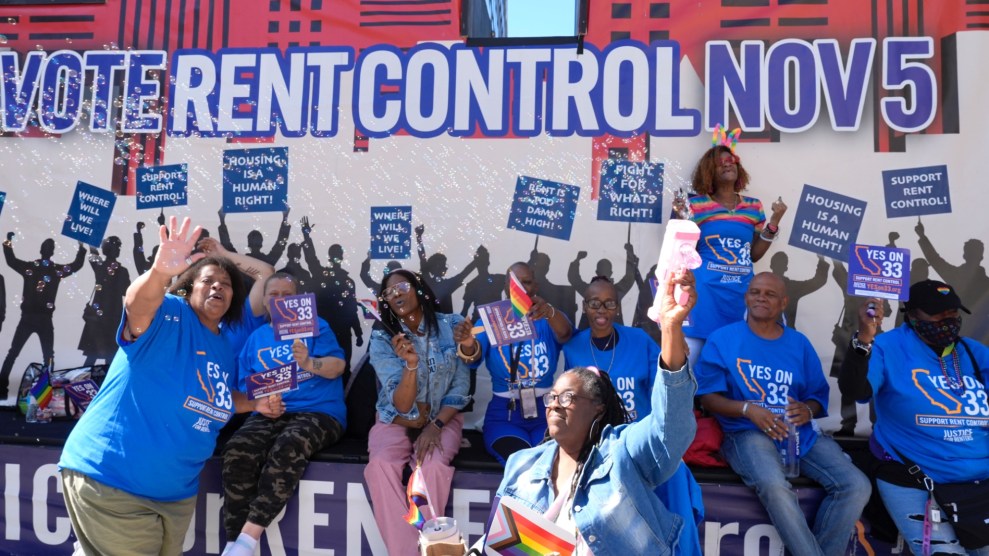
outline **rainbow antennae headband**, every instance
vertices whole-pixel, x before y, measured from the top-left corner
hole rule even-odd
[[[736,128],[730,132],[727,132],[727,128],[723,128],[719,122],[714,129],[712,137],[712,145],[716,147],[721,146],[727,147],[735,155],[735,148],[741,133],[740,128]]]

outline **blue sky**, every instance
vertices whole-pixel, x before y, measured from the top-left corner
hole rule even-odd
[[[507,0],[507,29],[509,37],[556,36],[571,36],[575,35],[574,24],[576,0]]]

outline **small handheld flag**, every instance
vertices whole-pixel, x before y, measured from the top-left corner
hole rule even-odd
[[[417,466],[409,480],[407,490],[407,496],[409,504],[409,510],[403,518],[410,524],[421,530],[426,521],[419,507],[429,504],[421,468]]]
[[[36,382],[32,387],[29,394],[35,399],[39,408],[43,408],[47,407],[51,400],[53,391],[50,381],[50,372],[46,370],[41,373]]]
[[[512,271],[509,271],[510,276],[509,293],[511,303],[515,313],[519,317],[523,317],[527,315],[532,306],[532,302],[518,278]]]

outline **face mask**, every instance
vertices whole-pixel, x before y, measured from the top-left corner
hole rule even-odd
[[[961,324],[961,317],[952,317],[937,321],[927,321],[915,319],[911,319],[911,325],[915,332],[926,342],[939,349],[944,349],[958,341]]]

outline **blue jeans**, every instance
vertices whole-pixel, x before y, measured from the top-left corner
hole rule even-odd
[[[818,509],[811,529],[795,494],[785,476],[776,443],[761,431],[749,430],[742,432],[726,434],[722,450],[732,469],[739,474],[747,485],[755,490],[788,551],[796,555],[821,555],[828,556],[844,554],[856,522],[870,497],[871,485],[866,476],[854,466],[838,445],[829,437],[819,436],[810,451],[802,456],[800,462],[800,474],[818,482],[827,492]]]
[[[899,486],[877,479],[879,493],[897,528],[908,544],[914,555],[922,556],[923,521],[928,495],[926,490]],[[960,545],[950,524],[942,521],[931,533],[931,555],[950,554],[977,556],[989,556],[989,546],[978,549],[968,550]]]

